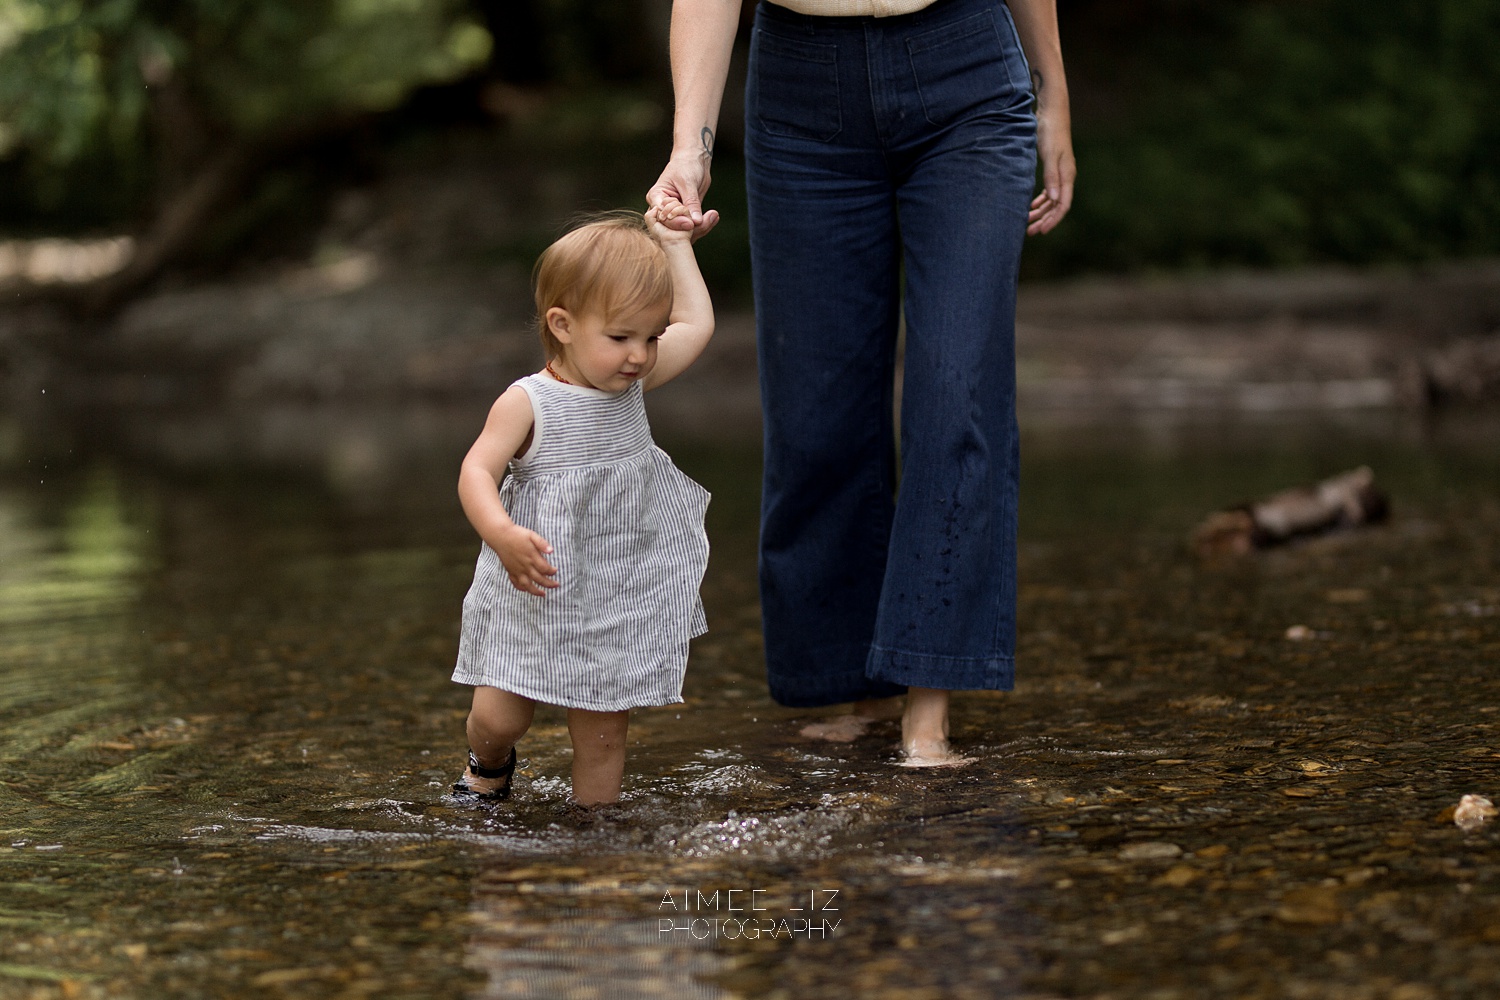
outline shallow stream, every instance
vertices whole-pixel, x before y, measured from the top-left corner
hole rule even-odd
[[[567,805],[568,744],[560,713],[539,712],[510,805],[461,808],[444,795],[461,766],[466,692],[447,681],[476,544],[453,498],[450,455],[370,493],[339,493],[311,478],[230,467],[187,478],[112,457],[16,449],[0,474],[0,997],[1052,998],[1346,997],[1355,1000],[1492,997],[1500,992],[1500,823],[1465,834],[1443,813],[1467,792],[1500,799],[1500,454],[1493,417],[1422,427],[1375,415],[1357,421],[1031,428],[1025,443],[1019,688],[957,698],[954,743],[975,760],[966,768],[921,772],[896,767],[894,722],[851,744],[812,743],[797,732],[815,714],[777,708],[764,695],[753,572],[757,455],[741,447],[669,446],[681,466],[713,490],[707,636],[695,643],[684,706],[636,713],[623,804],[593,813]],[[1185,544],[1192,525],[1210,510],[1366,463],[1394,502],[1391,523],[1212,566],[1196,562]]]

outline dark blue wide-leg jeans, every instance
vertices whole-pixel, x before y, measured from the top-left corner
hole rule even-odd
[[[1018,459],[1015,413],[1014,322],[1017,270],[1035,177],[1035,128],[1028,70],[1007,8],[998,0],[941,0],[916,14],[880,19],[808,17],[762,2],[755,20],[747,97],[747,179],[765,439],[760,575],[770,693],[785,705],[810,706],[895,694],[907,686],[955,689],[1008,689],[1013,685]],[[898,320],[904,304],[906,336],[898,447],[892,404]]]

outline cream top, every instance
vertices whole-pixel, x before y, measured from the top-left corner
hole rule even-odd
[[[869,16],[882,17],[912,13],[928,6],[936,0],[772,0],[778,5],[806,15],[819,16]]]

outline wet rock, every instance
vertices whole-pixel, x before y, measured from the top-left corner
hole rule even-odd
[[[302,983],[308,980],[328,976],[330,969],[323,967],[304,967],[302,968],[288,968],[272,970],[258,974],[251,981],[253,985],[263,988],[278,988]]]
[[[1437,1000],[1440,995],[1437,990],[1426,984],[1413,982],[1401,984],[1393,988],[1389,994],[1390,1000]]]
[[[1203,873],[1190,865],[1180,864],[1174,866],[1155,880],[1155,884],[1173,888],[1182,888],[1188,886],[1202,877]]]
[[[1281,904],[1274,913],[1275,917],[1284,923],[1311,925],[1327,925],[1341,922],[1345,912],[1339,901],[1336,889],[1325,887],[1307,887],[1288,891],[1282,898]]]
[[[1146,936],[1146,928],[1138,925],[1104,932],[1100,937],[1101,943],[1107,946],[1114,946],[1140,940]]]
[[[1497,809],[1489,799],[1478,795],[1466,794],[1461,799],[1458,805],[1454,808],[1453,821],[1464,832],[1472,832],[1480,828],[1497,815]]]
[[[1174,844],[1163,842],[1144,842],[1127,845],[1120,850],[1119,859],[1129,861],[1158,860],[1175,859],[1183,854],[1182,848]]]
[[[1386,871],[1384,868],[1362,867],[1345,872],[1342,876],[1344,883],[1349,886],[1357,886],[1362,885]]]
[[[1303,785],[1287,787],[1281,790],[1283,795],[1293,798],[1314,798],[1323,795],[1323,789],[1316,786]]]
[[[1196,713],[1211,712],[1226,708],[1234,704],[1234,699],[1226,696],[1206,695],[1198,695],[1181,699],[1175,699],[1168,702],[1169,707]]]
[[[1303,772],[1309,774],[1325,774],[1338,770],[1333,766],[1321,761],[1309,759],[1297,762],[1296,767]]]

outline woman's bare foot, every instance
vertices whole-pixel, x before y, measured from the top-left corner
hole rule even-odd
[[[972,763],[974,759],[954,752],[944,744],[942,747],[932,747],[915,750],[906,748],[904,759],[899,762],[898,766],[909,768],[940,768],[959,767]]]
[[[863,735],[867,730],[872,720],[851,715],[841,715],[805,725],[799,731],[800,735],[805,738],[841,743],[851,742]]]
[[[890,698],[864,700],[853,703],[849,714],[836,716],[805,725],[799,732],[805,738],[844,743],[852,741],[864,735],[874,722],[900,717],[903,709],[901,695]]]
[[[912,767],[952,767],[970,763],[971,759],[953,752],[948,743],[949,724],[948,719],[949,692],[945,690],[912,687],[908,691],[905,711],[902,717],[902,748],[905,758],[901,766]]]

